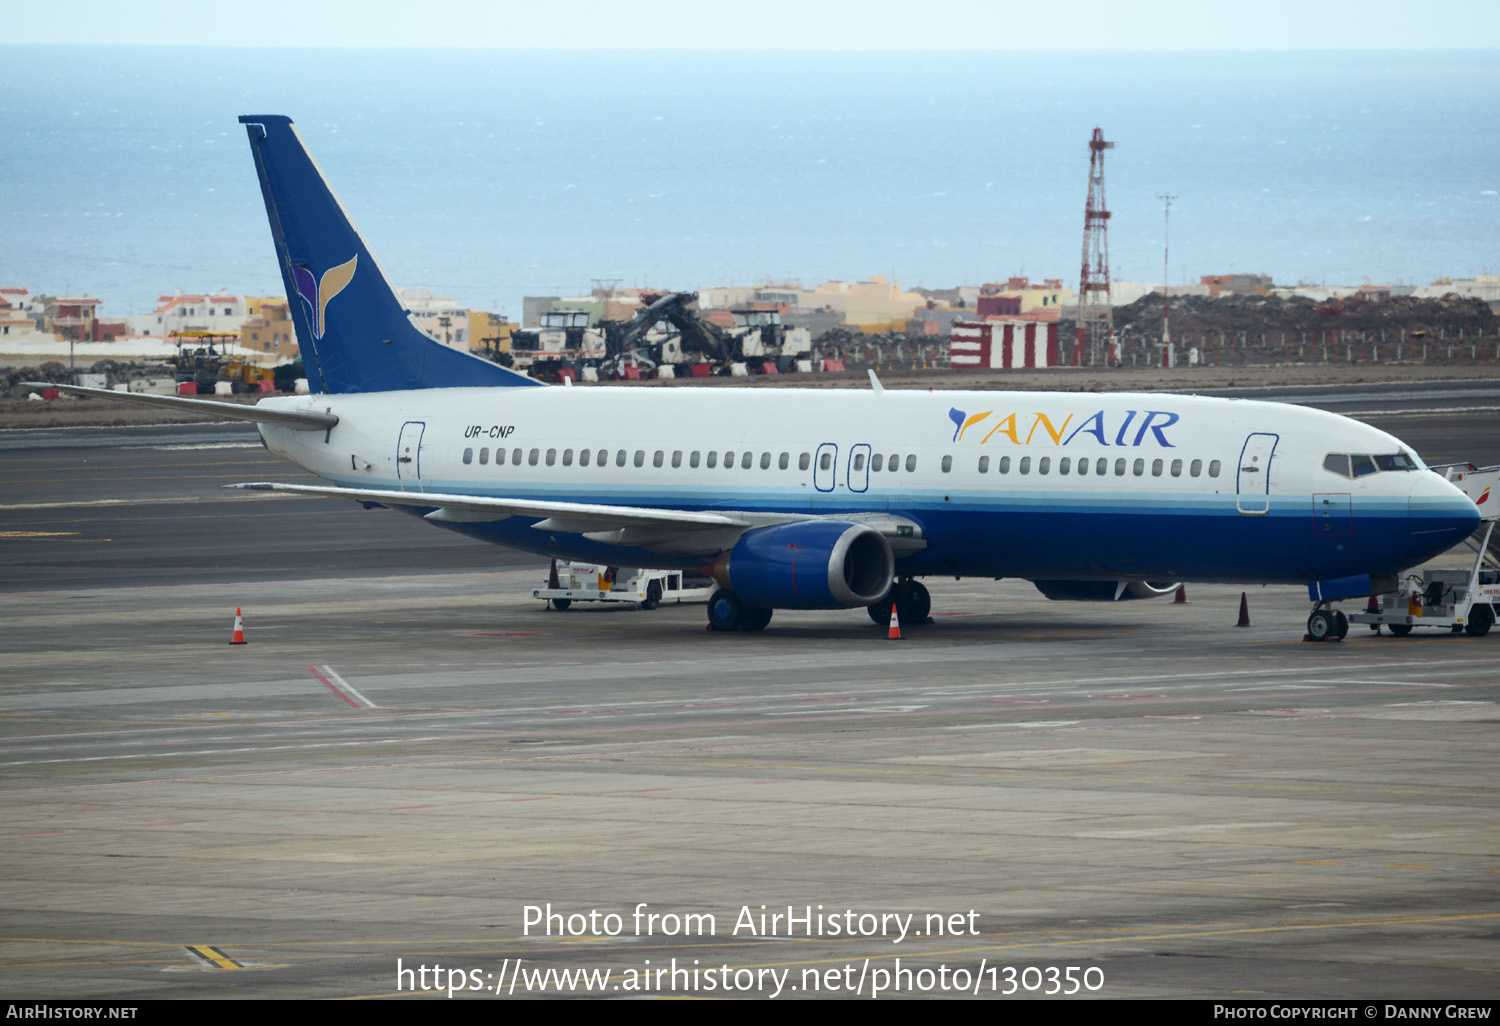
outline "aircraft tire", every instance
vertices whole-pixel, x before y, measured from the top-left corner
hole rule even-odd
[[[1316,610],[1309,617],[1307,623],[1307,634],[1310,640],[1317,642],[1325,641],[1330,635],[1334,634],[1336,628],[1332,614],[1325,610]]]
[[[763,630],[768,625],[772,618],[773,612],[771,608],[746,607],[741,609],[741,621],[740,630],[747,632],[753,632]]]
[[[1465,626],[1466,633],[1472,637],[1482,637],[1488,633],[1495,619],[1492,607],[1486,604],[1477,604],[1471,607],[1470,615]]]
[[[571,599],[561,598],[563,599],[553,599],[552,604],[555,611],[566,611],[573,604]]]
[[[889,595],[887,598],[867,606],[867,613],[874,624],[879,627],[887,627],[890,619],[892,601]]]
[[[739,629],[743,618],[743,608],[737,596],[730,590],[721,588],[714,592],[708,603],[707,612],[710,629],[716,631],[732,632]]]
[[[661,601],[662,593],[660,582],[652,581],[648,585],[646,598],[639,604],[641,609],[648,611],[654,610],[659,607]]]
[[[1336,636],[1341,640],[1347,637],[1350,625],[1347,615],[1340,611],[1336,610],[1333,614],[1334,615]]]
[[[908,606],[902,608],[902,621],[916,625],[926,623],[930,617],[931,609],[931,599],[930,592],[919,582],[913,580],[906,583],[909,600]]]

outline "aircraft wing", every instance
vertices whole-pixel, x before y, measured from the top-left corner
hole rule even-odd
[[[286,484],[271,482],[249,482],[226,486],[231,488],[327,496],[390,506],[437,507],[426,519],[455,522],[498,520],[513,516],[543,517],[549,520],[534,526],[568,532],[598,531],[602,529],[650,526],[694,530],[750,527],[752,521],[731,515],[659,508],[476,496],[441,493]]]
[[[64,393],[110,399],[210,416],[272,424],[296,430],[325,431],[338,424],[338,417],[332,414],[309,411],[274,410],[256,405],[246,405],[183,397],[125,392],[81,386],[40,382],[22,382],[25,386],[49,389]]]

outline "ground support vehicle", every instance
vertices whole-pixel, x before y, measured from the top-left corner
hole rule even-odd
[[[547,584],[532,591],[533,598],[546,600],[551,609],[565,611],[576,601],[620,602],[636,604],[642,610],[653,610],[663,603],[672,604],[705,602],[717,586],[710,581],[706,587],[696,586],[693,578],[682,571],[639,568],[620,568],[553,560]]]

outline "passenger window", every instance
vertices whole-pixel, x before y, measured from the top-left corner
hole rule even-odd
[[[708,469],[712,469],[716,468],[718,455],[717,451],[708,451],[706,458],[706,466]]]
[[[907,472],[915,472],[917,465],[917,458],[914,454],[906,456],[906,466],[905,468]]]
[[[891,472],[895,472],[899,470],[900,463],[898,454],[891,454],[888,458],[888,470]]]
[[[1357,479],[1377,472],[1377,468],[1369,455],[1351,455],[1353,477]]]
[[[724,452],[723,466],[727,469],[733,469],[735,456],[734,452],[730,451]]]
[[[863,472],[865,465],[865,453],[857,453],[854,458],[853,465],[853,470],[856,472]]]
[[[676,469],[681,467],[683,453],[679,449],[673,452],[671,463],[671,466]]]
[[[990,457],[986,455],[980,457],[978,463],[978,472],[982,474],[989,471]]]
[[[951,472],[952,464],[952,459],[951,455],[944,455],[941,462],[941,470],[943,473],[947,473]]]
[[[1048,474],[1050,469],[1050,457],[1041,457],[1038,462],[1038,473],[1044,475]]]
[[[664,451],[660,450],[654,451],[653,460],[653,468],[659,468],[663,467],[665,460]]]
[[[1221,465],[1221,461],[1217,460],[1212,460],[1209,465],[1209,476],[1215,478],[1219,476]]]
[[[787,452],[782,452],[779,457],[778,468],[783,471],[789,469],[790,461],[790,454]]]
[[[767,470],[770,468],[772,458],[770,452],[763,452],[760,461],[760,469]]]
[[[1152,464],[1152,476],[1159,477],[1163,474],[1164,462],[1160,459],[1155,459]]]
[[[497,448],[495,451],[494,461],[496,466],[503,465],[506,461],[506,451],[502,448]]]
[[[810,465],[810,454],[804,452],[799,455],[799,470],[804,471],[808,470]]]
[[[627,451],[622,449],[617,451],[615,463],[616,467],[625,467],[627,460]]]
[[[1031,458],[1029,456],[1020,458],[1019,463],[1018,470],[1021,475],[1027,475],[1030,471]]]
[[[556,464],[557,450],[554,448],[548,448],[546,455],[546,465],[550,467]]]
[[[590,466],[592,451],[587,449],[580,450],[579,459],[579,466],[586,467]]]
[[[1012,459],[1008,456],[1003,456],[998,460],[997,471],[1001,474],[1009,474]]]
[[[1183,469],[1183,463],[1181,459],[1173,459],[1170,470],[1171,476],[1176,477],[1180,477]]]
[[[607,466],[608,462],[608,452],[604,449],[599,449],[596,460],[596,465],[602,468]]]
[[[871,469],[876,472],[881,471],[884,466],[884,455],[879,453],[872,455],[871,464]]]
[[[490,450],[486,447],[484,447],[479,450],[479,465],[487,465],[489,461]]]
[[[832,466],[832,454],[826,451],[821,454],[819,462],[819,468],[824,471],[830,470]]]
[[[1143,458],[1136,458],[1133,463],[1133,472],[1134,476],[1142,476],[1145,468],[1145,462]]]
[[[1089,460],[1086,458],[1079,458],[1077,471],[1080,476],[1086,476],[1089,472]]]
[[[1069,475],[1071,463],[1070,458],[1064,457],[1059,460],[1058,470],[1060,475]]]
[[[640,468],[644,466],[645,458],[645,454],[644,450],[636,450],[634,457],[634,465],[636,468]]]
[[[540,449],[533,448],[529,453],[528,458],[528,464],[531,466],[535,466],[539,463]]]
[[[463,453],[462,462],[467,465],[472,463],[474,451],[472,447],[470,447],[465,449]]]
[[[754,457],[752,452],[746,450],[741,457],[741,469],[747,470],[751,468]]]
[[[689,465],[691,469],[697,469],[700,465],[700,452],[695,450],[696,451],[691,452],[689,459]]]
[[[1127,461],[1123,458],[1118,458],[1115,463],[1114,472],[1115,476],[1124,476],[1126,472],[1126,467]]]
[[[512,451],[511,462],[513,465],[520,466],[523,460],[523,454],[521,448],[517,448]]]
[[[1190,469],[1190,475],[1195,478],[1201,476],[1202,463],[1201,459],[1195,459],[1191,462]]]
[[[563,451],[562,464],[564,467],[568,467],[572,466],[573,462],[574,451],[570,448]]]

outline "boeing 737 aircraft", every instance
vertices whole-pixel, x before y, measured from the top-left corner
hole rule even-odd
[[[904,621],[925,621],[930,607],[924,575],[1021,577],[1055,598],[1114,600],[1163,593],[1182,581],[1307,582],[1316,603],[1307,628],[1315,638],[1348,630],[1331,601],[1395,588],[1394,575],[1459,543],[1480,523],[1475,505],[1389,434],[1330,413],[1280,404],[1169,395],[903,391],[830,389],[597,388],[580,397],[434,342],[417,327],[286,116],[243,116],[312,395],[267,399],[254,406],[141,395],[130,399],[253,420],[267,449],[324,479],[327,485],[248,484],[243,487],[332,496],[395,509],[478,539],[547,555],[613,565],[706,568],[721,586],[708,603],[709,623],[718,630],[762,630],[775,610],[868,607],[880,623],[893,600]]]

